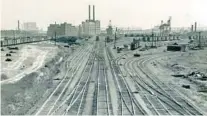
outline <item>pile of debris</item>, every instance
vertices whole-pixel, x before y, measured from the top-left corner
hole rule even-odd
[[[194,83],[197,87],[197,91],[200,92],[207,92],[207,81],[206,83],[207,79],[207,75],[204,73],[197,71],[192,71],[191,73],[185,74],[181,74],[171,75],[175,77],[180,77],[188,79],[191,83]],[[191,89],[190,84],[183,84],[182,87],[186,89],[190,89],[190,87]]]
[[[141,55],[137,53],[136,54],[135,52],[134,57],[140,57]]]
[[[5,61],[10,62],[13,60],[9,58],[8,58],[6,59],[5,60]]]
[[[9,53],[7,53],[6,56],[11,56],[11,54]]]
[[[185,70],[185,67],[176,63],[171,65],[170,64],[170,68],[175,72],[181,71]]]
[[[19,50],[19,48],[17,47],[6,47],[10,50]]]
[[[207,81],[207,75],[201,72],[197,71],[194,71],[186,75],[186,77],[192,78],[204,81]]]
[[[176,74],[171,76],[177,77],[190,78],[188,79],[193,80],[193,79],[196,80],[194,79],[198,80],[207,81],[207,75],[204,73],[197,71],[192,71],[191,73],[185,74]]]
[[[1,74],[1,81],[4,80],[8,79],[8,76],[4,74]]]
[[[188,77],[190,81],[194,82],[198,87],[198,92],[207,92],[207,82],[206,84],[207,78],[207,74],[197,71],[194,71],[187,75],[187,77]],[[198,81],[199,80],[201,81]]]

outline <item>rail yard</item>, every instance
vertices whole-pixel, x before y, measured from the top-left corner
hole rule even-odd
[[[42,115],[204,115],[206,111],[205,105],[206,101],[206,92],[205,94],[206,81],[202,80],[203,91],[198,91],[194,90],[194,86],[199,86],[199,83],[188,82],[192,90],[187,90],[175,82],[171,82],[171,78],[176,78],[169,74],[164,75],[160,75],[161,72],[166,73],[168,69],[164,68],[165,62],[160,63],[163,67],[160,66],[160,70],[157,69],[162,58],[170,57],[171,58],[182,57],[182,54],[187,54],[184,52],[175,52],[165,51],[167,41],[163,42],[160,42],[161,46],[143,51],[138,48],[134,50],[124,49],[117,53],[118,49],[114,49],[114,43],[112,42],[106,43],[104,35],[98,40],[94,37],[87,40],[82,40],[82,44],[79,46],[67,48],[60,44],[58,48],[65,51],[62,55],[62,57],[57,57],[53,62],[41,64],[33,73],[31,72],[17,80],[13,78],[2,80],[2,99],[4,105],[2,114],[19,114]],[[130,45],[133,38],[124,37],[117,40],[116,45],[118,46],[125,45]],[[60,70],[51,77],[45,72],[47,67],[48,72]],[[197,93],[198,101],[190,97],[192,93]],[[18,88],[18,92],[14,91],[10,92],[13,87]],[[8,100],[4,103],[3,99],[14,99],[16,102]],[[141,42],[140,46],[146,45],[146,42]],[[133,55],[139,53],[139,58]],[[183,92],[192,91],[185,95]],[[45,44],[41,42],[33,45]],[[198,53],[200,51],[191,51],[194,53]],[[205,64],[200,68],[206,68]],[[34,93],[37,99],[33,99]],[[54,70],[52,65],[57,66]],[[181,82],[185,78],[180,78]],[[205,102],[200,105],[199,102]],[[32,79],[28,79],[31,75]],[[39,84],[39,87],[34,86]],[[23,102],[26,100],[30,102]],[[203,52],[206,50],[200,50]],[[207,58],[204,55],[203,58]],[[42,79],[46,77],[48,79]],[[51,46],[51,44],[46,43]]]
[[[180,1],[170,0],[166,1],[160,0],[148,0],[144,1],[138,0],[102,0],[98,1],[92,0],[77,1],[61,0],[17,0],[3,0],[2,10],[3,18],[1,30],[1,68],[0,72],[1,78],[0,82],[1,90],[1,115],[111,115],[162,115],[207,116],[207,33],[205,11],[204,0],[184,0]],[[87,11],[87,18],[82,19],[85,13]]]

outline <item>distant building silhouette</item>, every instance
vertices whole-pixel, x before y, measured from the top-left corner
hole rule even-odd
[[[38,26],[37,28],[36,22],[26,22],[22,24],[23,30],[28,31],[38,31]]]
[[[92,36],[100,34],[100,29],[101,31],[100,26],[100,21],[99,20],[95,20],[95,7],[93,4],[93,19],[91,19],[90,4],[89,7],[89,19],[85,21],[82,22],[80,28],[81,26],[81,32],[79,32],[83,35],[90,36]]]
[[[55,35],[55,31],[56,33],[56,35],[59,36],[78,36],[78,27],[74,26],[71,24],[65,22],[61,24],[50,24],[47,31],[47,35],[51,37],[54,37]]]

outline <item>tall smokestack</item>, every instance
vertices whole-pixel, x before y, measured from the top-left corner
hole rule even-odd
[[[197,29],[197,22],[195,22],[195,27],[193,28],[195,28],[194,30],[196,33]]]
[[[89,22],[91,20],[90,17],[91,14],[90,13],[91,9],[90,11],[90,4],[89,7]]]
[[[191,24],[191,32],[193,32],[194,28],[193,24],[192,26]]]
[[[93,4],[93,21],[95,21],[95,6]]]

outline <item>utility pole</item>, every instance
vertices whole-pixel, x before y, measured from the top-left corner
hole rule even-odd
[[[117,27],[115,31],[115,35],[114,46],[114,50],[116,48],[116,44],[115,46],[116,42],[116,37]]]
[[[105,37],[105,47],[106,45],[107,37],[106,39]]]
[[[157,45],[156,46],[157,41],[157,35],[155,35],[155,48]]]
[[[198,46],[201,50],[201,32],[199,30],[199,44]]]
[[[55,47],[56,45],[56,36],[57,26],[56,28],[55,29]],[[56,25],[56,21],[55,23],[55,27],[56,26],[58,25]]]
[[[153,43],[154,39],[153,28],[152,31],[152,43],[151,47],[153,47]]]
[[[56,30],[55,32],[55,47],[56,45]]]
[[[15,30],[13,30],[13,34],[14,38],[13,44],[15,45]]]

